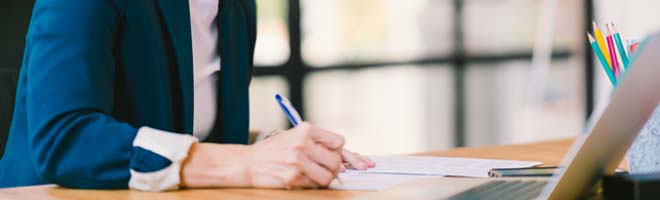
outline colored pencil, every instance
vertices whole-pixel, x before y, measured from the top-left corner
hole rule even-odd
[[[616,28],[615,29],[614,23],[611,23],[610,27],[612,30],[613,36],[617,46],[617,48],[619,51],[619,55],[623,63],[623,66],[626,71],[628,69],[629,61],[628,56],[624,47],[625,46],[620,35],[620,34]]]
[[[614,45],[613,39],[611,34],[608,28],[606,28],[605,31],[605,36],[607,40],[607,43],[609,51],[611,64],[612,70],[616,78],[618,79],[620,74],[618,66],[618,62],[616,54],[616,48]]]
[[[615,86],[617,85],[617,81],[612,71],[608,66],[606,59],[604,56],[595,39],[591,34],[587,33],[588,38],[591,45],[603,68],[603,69],[606,73],[612,85]]]
[[[595,38],[601,51],[601,52],[605,57],[608,65],[606,66],[609,67],[611,69],[612,66],[611,65],[610,57],[608,51],[608,49],[604,40],[602,33],[595,22],[592,22],[593,29]]]

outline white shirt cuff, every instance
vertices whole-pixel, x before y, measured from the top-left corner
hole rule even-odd
[[[169,166],[154,172],[139,172],[132,169],[130,171],[131,177],[129,181],[129,188],[144,191],[162,191],[178,189],[180,182],[180,172],[182,162],[187,158],[189,150],[193,144],[198,142],[197,138],[191,135],[185,134],[174,133],[151,128],[145,126],[138,130],[137,135],[133,141],[133,146],[144,148],[166,158],[172,162]]]

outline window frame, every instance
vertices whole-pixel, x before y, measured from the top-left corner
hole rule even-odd
[[[275,76],[284,78],[288,84],[289,97],[292,103],[299,111],[305,117],[304,81],[306,77],[311,74],[324,71],[350,71],[408,65],[431,67],[448,67],[439,65],[447,65],[453,69],[454,100],[453,121],[454,126],[453,143],[455,147],[461,147],[466,145],[465,116],[466,107],[465,103],[466,98],[465,89],[466,71],[468,64],[493,63],[506,62],[520,60],[532,60],[532,50],[527,51],[492,54],[466,54],[464,42],[463,14],[464,0],[452,0],[454,21],[453,28],[453,37],[454,43],[450,54],[445,56],[433,56],[429,58],[414,59],[405,61],[377,62],[344,63],[320,67],[314,67],[305,63],[302,57],[301,0],[287,0],[287,27],[289,34],[289,42],[290,54],[286,62],[276,65],[263,65],[255,66],[254,73],[255,77],[266,76]],[[585,62],[584,68],[585,102],[585,121],[593,109],[594,105],[594,89],[595,83],[593,67],[593,56],[590,52],[590,47],[585,41],[583,45]],[[585,0],[583,5],[584,9],[584,27],[590,27],[594,15],[593,0]],[[552,60],[567,60],[575,53],[567,50],[555,50],[552,54]],[[480,67],[489,65],[476,65]]]

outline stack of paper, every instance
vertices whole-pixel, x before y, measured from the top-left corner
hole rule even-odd
[[[347,171],[338,175],[342,181],[341,185],[336,179],[332,182],[329,188],[337,190],[353,190],[376,191],[381,190],[395,186],[405,182],[419,179],[424,178],[432,178],[443,177],[441,176],[411,175],[399,174],[391,174],[369,173],[364,173],[364,171],[352,170],[347,170]]]
[[[364,171],[352,170],[339,174],[344,184],[334,181],[330,186],[331,189],[347,190],[380,190],[397,185],[401,183],[421,178],[427,178],[449,176],[482,177],[488,177],[488,170],[495,168],[514,168],[531,167],[543,164],[539,162],[485,159],[459,158],[437,157],[413,156],[369,156],[376,163],[376,167]]]
[[[484,159],[462,158],[434,157],[416,156],[372,156],[371,158],[377,165],[375,168],[369,169],[363,172],[370,173],[405,174],[430,175],[458,176],[475,177],[488,177],[488,170],[495,168],[516,168],[537,166],[543,163],[539,162],[520,161],[504,160]]]

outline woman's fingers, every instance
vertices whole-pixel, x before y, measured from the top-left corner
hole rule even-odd
[[[299,176],[295,181],[291,183],[291,187],[287,189],[314,189],[318,188],[318,184],[313,181],[308,177],[303,175],[304,176]]]
[[[375,162],[374,162],[369,158],[360,154],[352,152],[350,152],[364,162],[367,163],[368,167],[371,168],[375,167],[376,166]]]
[[[360,170],[364,170],[368,168],[369,167],[367,163],[366,163],[356,156],[357,155],[345,149],[343,150],[342,151],[342,159],[348,163],[351,166],[356,169]]]
[[[320,144],[312,143],[314,144],[310,144],[310,148],[306,151],[309,158],[313,161],[328,169],[330,171],[335,173],[339,171],[343,165],[342,166],[342,162],[341,155],[335,152],[329,150],[324,146]]]
[[[297,126],[296,125],[296,129],[299,128],[303,130],[303,132],[307,133],[314,141],[323,144],[327,148],[338,152],[342,149],[345,142],[342,136],[332,132],[324,130],[307,122],[304,122]]]
[[[375,163],[368,158],[364,156],[351,152],[345,149],[343,150],[342,151],[342,159],[352,166],[354,168],[360,170],[364,170],[370,168],[375,167]]]
[[[301,167],[304,175],[313,181],[317,184],[323,186],[328,186],[330,183],[335,177],[336,173],[330,171],[324,167],[323,167],[317,163],[311,160],[305,160],[301,163]]]

